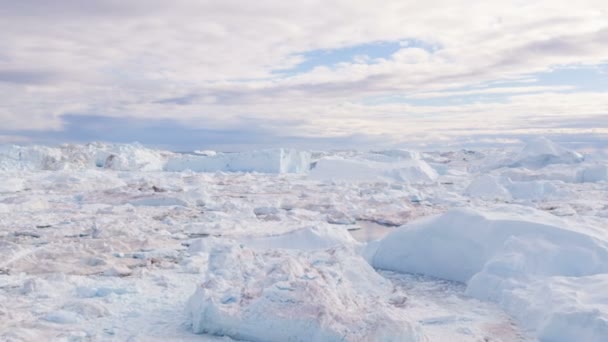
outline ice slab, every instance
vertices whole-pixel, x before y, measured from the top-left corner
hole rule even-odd
[[[68,169],[72,170],[102,168],[125,171],[161,171],[164,164],[163,153],[146,148],[139,144],[117,144],[91,143],[83,145],[62,145],[58,147],[39,146],[35,145],[29,146],[5,145],[0,146],[0,170],[61,170]]]
[[[424,161],[417,159],[404,159],[391,157],[379,154],[371,154],[360,157],[346,158],[338,156],[325,157],[317,161],[310,174],[310,179],[321,180],[338,180],[354,182],[364,182],[387,181],[405,182],[415,184],[430,183],[436,180],[438,176],[437,172]]]
[[[497,302],[509,313],[520,320],[525,327],[535,332],[538,337],[549,337],[556,341],[567,341],[580,332],[586,341],[603,341],[608,330],[608,314],[605,295],[590,291],[595,286],[582,279],[593,279],[604,284],[608,278],[608,243],[601,233],[565,222],[551,215],[529,208],[514,206],[503,206],[490,210],[453,209],[440,216],[424,219],[403,227],[387,236],[374,246],[376,252],[372,259],[372,265],[377,268],[410,273],[418,273],[466,283],[468,294],[476,298]],[[590,286],[573,286],[578,283],[584,283]],[[600,296],[597,301],[591,299]]]
[[[298,151],[291,149],[270,149],[247,152],[229,153],[218,153],[214,155],[178,155],[169,159],[165,167],[165,171],[178,171],[191,170],[197,172],[214,172],[218,171],[235,172],[285,173],[304,173],[308,171],[310,167],[310,153],[303,151]]]

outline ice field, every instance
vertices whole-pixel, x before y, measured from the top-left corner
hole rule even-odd
[[[183,153],[153,150],[137,144],[120,145],[0,146],[0,341],[188,341],[533,341],[608,341],[608,157],[600,153],[579,153],[539,137],[520,147],[444,152],[415,152],[402,150],[325,152],[276,149],[234,153],[206,151]]]

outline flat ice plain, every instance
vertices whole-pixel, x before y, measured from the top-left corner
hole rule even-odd
[[[592,341],[608,341],[608,160],[602,154],[582,154],[560,146],[544,138],[536,138],[519,150],[503,149],[421,153],[399,150],[364,152],[314,152],[278,149],[236,153],[213,152],[182,154],[149,149],[137,144],[113,145],[98,143],[55,147],[35,146],[0,146],[0,341],[217,341]]]

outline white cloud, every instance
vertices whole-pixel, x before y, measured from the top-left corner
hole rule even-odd
[[[386,134],[395,139],[433,129],[456,130],[494,125],[500,129],[519,129],[532,122],[529,117],[554,117],[599,116],[608,114],[607,91],[555,94],[567,88],[533,86],[501,89],[451,91],[451,95],[511,93],[505,103],[464,104],[436,107],[401,104],[370,106],[355,104],[370,96],[436,97],[448,90],[513,79],[565,65],[595,65],[608,61],[608,6],[605,1],[580,0],[575,4],[563,0],[527,1],[385,1],[380,5],[374,1],[255,1],[92,1],[0,1],[0,91],[2,130],[30,130],[61,129],[61,115],[70,114],[166,118],[204,127],[221,127],[237,123],[244,116],[269,122],[287,118],[296,121],[289,133],[305,135],[337,136],[355,133]],[[290,68],[303,60],[299,53],[319,49],[332,49],[377,41],[405,42],[413,38],[439,47],[432,53],[406,43],[391,57],[369,63],[360,57],[332,68],[320,67],[288,78],[272,71]]]
[[[574,86],[518,86],[516,87],[505,87],[483,88],[479,88],[467,90],[453,91],[431,92],[414,93],[407,98],[414,99],[423,99],[449,97],[473,95],[485,95],[508,94],[521,94],[543,92],[548,92],[571,91],[577,88]]]

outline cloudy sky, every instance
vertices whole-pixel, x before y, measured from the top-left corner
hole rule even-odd
[[[608,1],[579,0],[423,1],[369,1],[347,0],[304,1],[105,0],[0,0],[0,143],[50,143],[100,140],[122,142],[135,141],[174,149],[211,148],[230,150],[275,146],[330,148],[513,142],[538,133],[566,141],[608,144]]]

